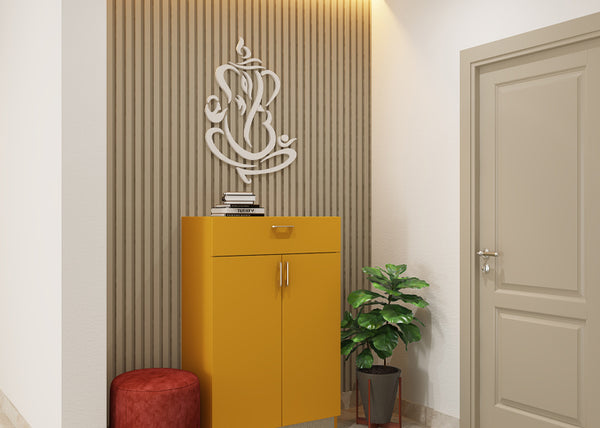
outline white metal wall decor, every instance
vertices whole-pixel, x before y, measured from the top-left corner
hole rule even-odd
[[[272,124],[272,113],[267,109],[280,92],[281,84],[279,76],[272,71],[265,68],[260,59],[252,58],[250,49],[244,45],[244,39],[240,38],[235,50],[242,59],[237,63],[229,62],[218,67],[215,72],[216,80],[227,101],[227,107],[222,107],[218,96],[210,95],[206,100],[205,111],[206,117],[214,126],[206,131],[205,136],[206,143],[213,154],[222,161],[235,167],[238,174],[244,183],[250,184],[254,175],[267,174],[281,170],[293,163],[297,156],[296,150],[288,147],[297,140],[285,134],[278,136]],[[243,125],[243,144],[238,143],[231,130],[231,122],[235,114],[240,115]],[[266,135],[268,140],[264,148],[259,144],[254,144],[250,137],[252,126],[259,126],[262,132],[258,135]],[[231,87],[227,80],[228,76],[238,78],[242,94],[233,95]],[[226,143],[240,157],[247,162],[242,162],[229,158],[220,147],[225,147]],[[277,165],[266,168],[265,160],[276,159],[280,161]],[[269,96],[266,81],[271,78],[274,85],[273,92]]]

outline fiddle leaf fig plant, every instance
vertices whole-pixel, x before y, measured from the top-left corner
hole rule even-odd
[[[359,369],[370,369],[374,361],[373,352],[385,361],[383,365],[387,365],[387,358],[391,357],[400,340],[405,344],[405,349],[411,343],[421,340],[421,334],[418,324],[425,325],[415,317],[412,309],[404,304],[420,308],[428,306],[427,302],[419,295],[404,293],[408,289],[420,289],[430,286],[427,282],[415,277],[401,277],[408,267],[404,265],[385,264],[385,268],[377,267],[363,267],[363,271],[372,285],[379,292],[363,289],[352,291],[348,297],[348,303],[356,310],[354,315],[349,311],[345,311],[341,324],[341,353],[348,359],[352,353],[357,352],[356,364]]]

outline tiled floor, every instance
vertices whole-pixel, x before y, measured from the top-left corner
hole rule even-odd
[[[364,428],[364,425],[355,425],[355,408],[342,410],[342,415],[338,418],[338,428]],[[402,423],[402,428],[427,428],[407,418],[403,418]],[[14,428],[14,427],[5,415],[0,414],[0,428]],[[392,418],[393,421],[397,421],[397,413],[395,413]],[[362,415],[362,411],[360,414]]]
[[[338,419],[338,428],[364,428],[365,425],[355,425],[356,409],[354,408],[349,409],[343,409],[341,415]],[[404,417],[402,419],[402,428],[427,428],[423,425],[421,425],[416,422]],[[392,421],[397,421],[398,417],[397,412],[395,412],[392,417]],[[362,408],[359,411],[359,415],[363,416]]]
[[[0,414],[0,428],[14,428],[13,424],[10,421],[7,416],[1,413]]]

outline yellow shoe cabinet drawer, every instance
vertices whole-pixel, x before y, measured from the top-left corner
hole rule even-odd
[[[182,368],[195,372],[201,380],[203,428],[227,428],[235,426],[272,428],[335,416],[340,414],[340,360],[339,356],[340,252],[324,252],[323,241],[318,241],[313,252],[303,238],[287,241],[284,254],[251,254],[223,256],[224,243],[215,243],[215,237],[234,239],[231,230],[241,230],[244,219],[232,219],[195,217],[182,219]],[[255,237],[265,233],[261,226],[284,225],[299,226],[293,232],[304,232],[304,236],[324,236],[330,246],[335,239],[339,248],[340,218],[316,218],[270,217],[254,223],[251,230]],[[270,251],[279,244],[267,243],[274,239],[267,228],[265,245],[246,239],[245,252],[251,247],[256,251]],[[318,234],[308,226],[312,222],[317,225]],[[297,242],[301,251],[295,252],[292,242]],[[228,221],[233,225],[229,232],[225,226]]]
[[[318,252],[340,252],[340,221],[338,217],[241,217],[235,218],[213,217],[208,219],[212,224],[212,253],[216,256],[255,254],[276,254]]]

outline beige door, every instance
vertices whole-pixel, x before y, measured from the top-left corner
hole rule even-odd
[[[479,428],[500,428],[600,427],[600,322],[600,44],[596,39],[481,66],[478,78],[479,92],[478,170],[475,174],[479,181],[475,219],[476,249],[499,253],[486,259],[490,271],[485,272],[486,258],[474,256],[481,267],[475,280],[478,288],[479,414]]]

